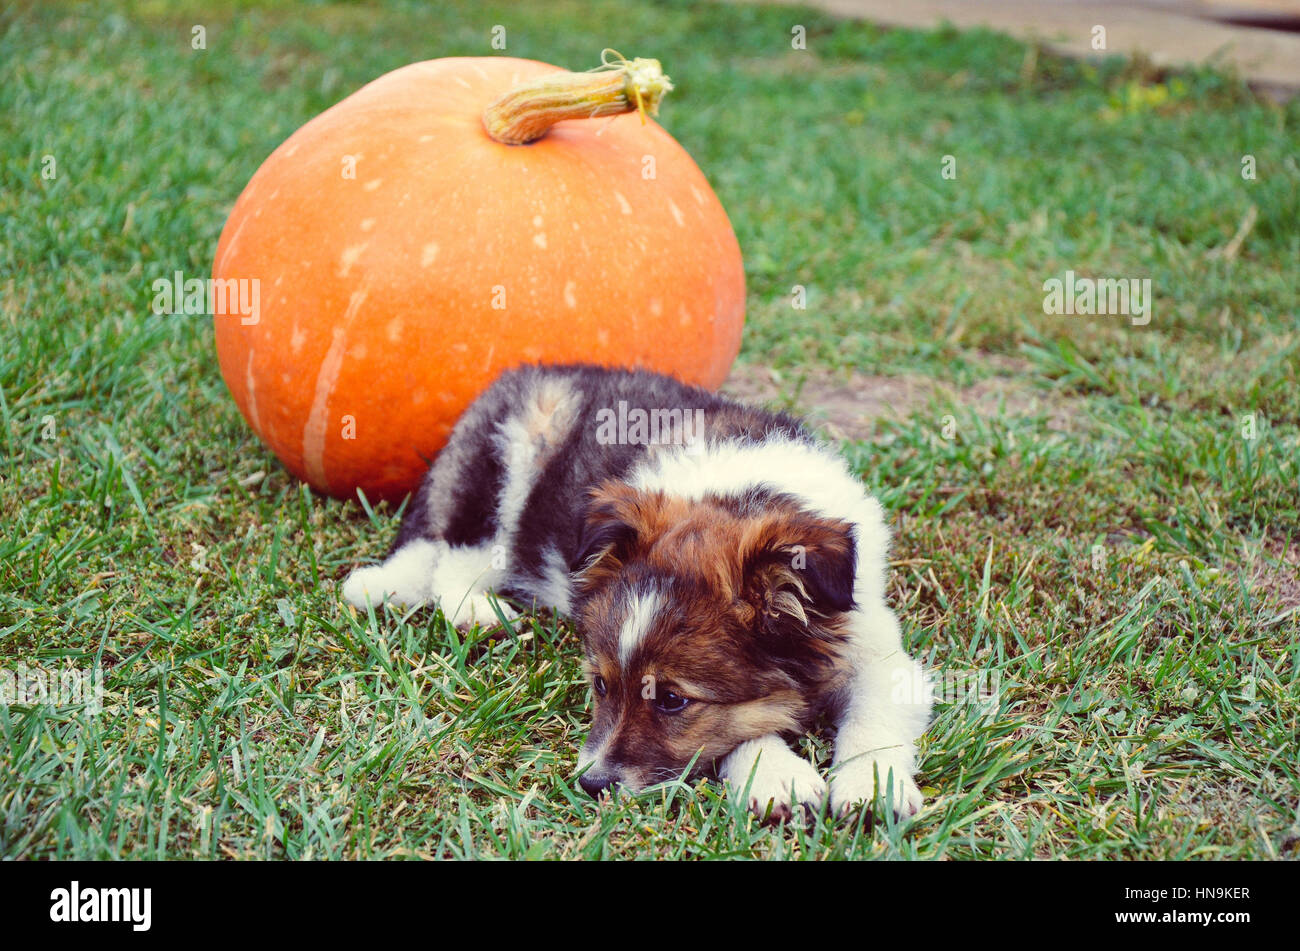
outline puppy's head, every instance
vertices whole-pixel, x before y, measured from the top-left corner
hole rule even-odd
[[[593,690],[594,720],[580,759],[583,787],[594,795],[614,783],[636,790],[684,774],[703,775],[740,743],[769,733],[797,730],[818,699],[844,677],[845,613],[853,607],[855,548],[850,523],[809,514],[790,497],[756,490],[739,497],[708,497],[700,502],[638,490],[621,483],[607,483],[595,492],[586,519],[577,570],[575,617],[584,644],[586,673]]]

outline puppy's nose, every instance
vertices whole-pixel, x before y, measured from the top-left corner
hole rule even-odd
[[[608,774],[590,770],[579,777],[579,785],[593,798],[599,797],[601,793],[615,784],[614,776]]]

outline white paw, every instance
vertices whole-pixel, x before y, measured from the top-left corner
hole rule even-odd
[[[361,567],[351,573],[342,585],[342,594],[347,601],[358,608],[365,609],[368,603],[377,607],[386,601],[403,607],[413,607],[426,603],[431,595],[430,582],[438,548],[426,540],[418,540],[409,543],[394,553],[380,565]]]
[[[758,817],[771,821],[789,820],[793,813],[792,804],[796,803],[811,811],[818,810],[826,793],[826,784],[814,765],[791,752],[788,756],[759,759],[751,781],[748,775],[727,779],[728,792],[733,796],[741,795],[749,787],[748,809]]]
[[[455,627],[462,629],[468,629],[476,623],[485,628],[496,626],[499,622],[497,613],[485,592],[465,595],[454,604],[450,598],[443,598],[441,603],[444,614]],[[506,602],[498,600],[497,604],[502,616],[508,621],[512,621],[520,615]]]
[[[901,818],[915,815],[922,807],[924,798],[905,763],[897,762],[884,757],[875,759],[864,755],[841,764],[833,769],[830,784],[830,800],[832,811],[842,814],[858,804],[872,805],[878,793],[880,801],[884,803],[890,800],[889,782],[891,771],[893,780],[892,799],[895,815]],[[879,778],[879,790],[877,790],[877,774]]]
[[[378,607],[386,601],[403,606],[411,606],[424,602],[424,598],[408,600],[416,595],[407,587],[396,583],[384,566],[369,566],[355,569],[343,583],[342,590],[343,597],[351,604],[364,611],[368,604]]]

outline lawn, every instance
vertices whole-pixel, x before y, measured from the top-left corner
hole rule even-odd
[[[73,704],[0,706],[0,854],[7,858],[287,857],[1278,858],[1300,854],[1300,307],[1300,105],[1274,106],[1217,72],[1161,73],[1141,62],[1074,63],[989,33],[887,31],[795,8],[601,2],[313,4],[20,4],[0,12],[0,417],[0,669],[103,670],[103,711]],[[818,819],[763,827],[712,785],[672,785],[601,807],[576,788],[573,775],[588,703],[571,628],[547,616],[459,636],[437,613],[358,615],[340,602],[339,581],[353,565],[382,554],[396,529],[393,509],[321,499],[296,482],[253,437],[220,380],[210,319],[153,315],[151,281],[174,272],[208,274],[224,216],[259,163],[299,125],[375,76],[414,60],[490,54],[493,25],[506,25],[509,54],[585,69],[605,46],[660,59],[677,85],[660,117],[706,172],[735,225],[748,269],[748,319],[738,372],[757,397],[810,411],[843,449],[896,522],[892,594],[912,650],[948,682],[991,685],[985,700],[949,695],[921,744],[919,773],[928,804],[912,822]],[[1152,320],[1045,314],[1043,282],[1066,274],[1151,279]],[[807,27],[807,50],[791,49],[791,25]],[[205,25],[207,50],[191,49],[192,25]],[[802,742],[825,760],[824,737]]]

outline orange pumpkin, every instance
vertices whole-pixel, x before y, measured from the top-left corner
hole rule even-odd
[[[524,362],[584,362],[651,368],[713,389],[723,381],[738,350],[743,320],[744,282],[739,247],[724,210],[697,166],[669,134],[647,117],[670,86],[654,60],[637,60],[586,73],[567,73],[547,64],[510,58],[448,58],[410,65],[377,79],[300,128],[267,159],[240,195],[222,232],[214,263],[214,280],[257,280],[256,317],[215,316],[216,344],[223,377],[250,426],[294,474],[330,495],[399,498],[414,487],[469,403],[504,370]]]

